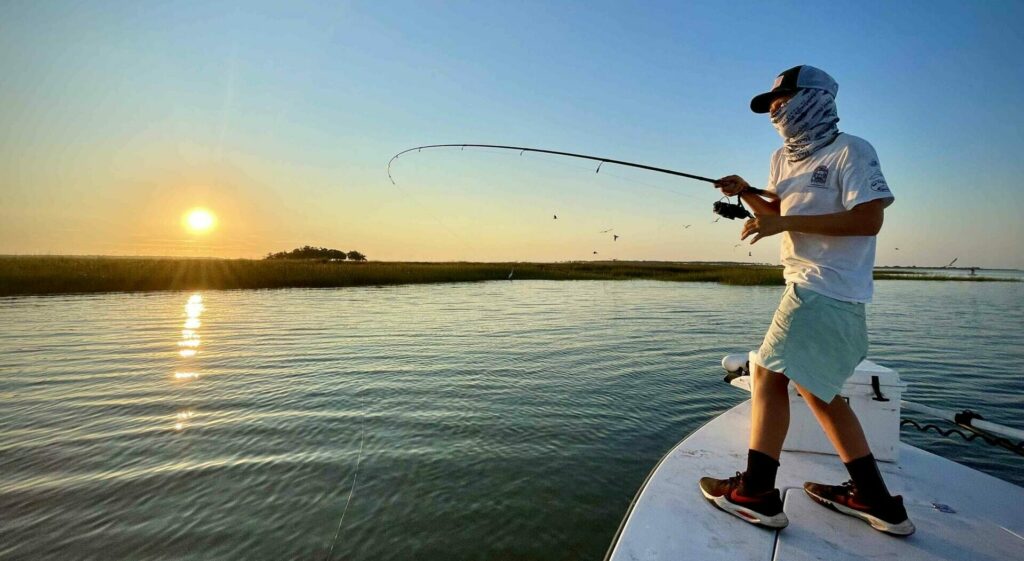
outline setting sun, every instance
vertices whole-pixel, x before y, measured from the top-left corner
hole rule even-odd
[[[184,217],[183,222],[184,226],[191,232],[196,233],[204,233],[210,231],[216,225],[216,218],[213,213],[206,209],[200,208],[190,210]]]

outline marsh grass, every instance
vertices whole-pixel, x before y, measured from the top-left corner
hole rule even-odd
[[[514,268],[513,279],[576,280],[619,280],[642,279],[681,282],[716,282],[730,285],[753,286],[783,284],[782,267],[720,263],[614,262],[529,263],[411,262],[369,262],[361,263],[287,260],[258,260],[30,256],[0,257],[0,296],[130,291],[279,288],[294,287],[332,287],[506,280]],[[875,279],[984,281],[1001,280],[982,277],[945,277],[925,274],[877,272]]]
[[[874,273],[874,280],[908,280],[931,281],[953,281],[976,282],[1020,282],[1015,279],[1007,278],[987,277],[983,276],[941,275],[927,272],[907,271],[880,271],[876,270]]]

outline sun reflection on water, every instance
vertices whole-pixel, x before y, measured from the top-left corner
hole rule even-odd
[[[192,418],[193,418],[195,414],[193,410],[186,410],[177,412],[174,427],[175,431],[181,431],[188,427]]]
[[[181,338],[177,343],[179,356],[184,359],[190,359],[198,355],[201,342],[198,330],[201,326],[200,317],[205,308],[201,294],[196,293],[191,295],[184,306],[186,318],[181,333]],[[181,381],[197,380],[199,376],[190,360],[184,364],[185,369],[174,372],[174,379]]]

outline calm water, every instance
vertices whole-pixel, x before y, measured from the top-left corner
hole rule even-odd
[[[327,559],[600,559],[638,486],[659,457],[688,433],[745,396],[721,381],[720,357],[757,346],[782,290],[688,283],[517,281],[492,283],[344,289],[165,293],[0,299],[0,559]],[[1024,283],[877,282],[876,304],[869,311],[873,358],[898,370],[911,384],[907,398],[941,407],[971,407],[992,420],[1024,427],[1024,379],[1020,375],[1024,333]],[[905,440],[1022,485],[1021,459],[998,449],[904,431]]]

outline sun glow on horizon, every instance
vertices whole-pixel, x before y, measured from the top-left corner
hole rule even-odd
[[[214,228],[216,224],[216,216],[210,211],[204,208],[193,208],[184,215],[182,222],[184,226],[189,232],[199,234],[208,232]]]

